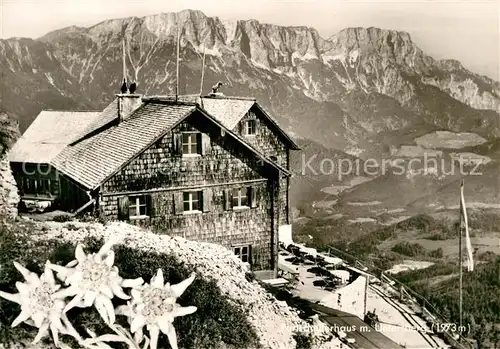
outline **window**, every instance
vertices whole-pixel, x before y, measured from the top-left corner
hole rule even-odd
[[[48,194],[50,194],[50,179],[39,179],[37,183],[37,188],[39,193]]]
[[[45,194],[50,195],[51,193],[51,183],[50,179],[42,179],[28,178],[24,178],[22,181],[22,188],[24,193],[27,194]]]
[[[202,192],[200,191],[195,191],[191,192],[184,192],[183,194],[184,212],[197,212],[202,210]]]
[[[23,190],[25,194],[35,194],[36,192],[36,180],[32,178],[24,178],[23,181]]]
[[[146,198],[143,194],[142,196],[135,196],[129,197],[129,216],[130,218],[147,216],[146,215],[147,213],[147,209]]]
[[[246,123],[246,134],[249,135],[255,135],[256,133],[256,120],[248,120]]]
[[[251,245],[246,245],[248,246],[244,246],[234,247],[233,250],[236,256],[237,256],[244,262],[251,263]]]
[[[197,132],[185,132],[183,133],[182,134],[182,154],[184,155],[201,154],[201,133]]]
[[[249,197],[249,188],[244,187],[246,188],[237,188],[233,189],[232,198],[232,207],[248,207]]]

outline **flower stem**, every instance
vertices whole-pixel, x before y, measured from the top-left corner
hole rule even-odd
[[[125,342],[128,344],[130,348],[139,349],[141,349],[137,343],[133,340],[131,335],[124,329],[123,328],[124,333],[119,330],[116,326],[108,324],[109,327],[118,335],[123,338],[124,338]]]

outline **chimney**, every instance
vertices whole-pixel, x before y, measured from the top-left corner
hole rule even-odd
[[[133,94],[127,93],[125,94],[117,94],[117,99],[118,121],[120,122],[126,119],[136,110],[142,105],[142,94]]]

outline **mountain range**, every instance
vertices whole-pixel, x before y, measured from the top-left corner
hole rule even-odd
[[[179,94],[208,93],[212,85],[222,80],[224,95],[254,96],[309,153],[328,157],[366,160],[374,158],[395,157],[405,146],[441,151],[444,146],[421,146],[419,139],[448,132],[460,139],[462,132],[483,139],[482,143],[463,144],[470,147],[493,143],[500,137],[500,83],[467,70],[457,60],[435,60],[420,49],[406,32],[375,28],[347,28],[328,38],[322,38],[315,29],[307,27],[286,27],[249,20],[225,21],[194,10],[108,20],[90,27],[70,27],[51,32],[37,39],[13,38],[0,41],[0,107],[12,118],[18,120],[20,129],[24,131],[42,109],[71,109],[99,110],[111,102],[119,90],[123,76],[122,44],[125,39],[125,58],[128,79],[138,82],[138,93],[153,95],[174,94],[176,84],[176,39],[180,32],[180,65]],[[431,190],[437,191],[451,181],[422,184],[430,190],[420,191],[417,182],[405,177],[389,179],[384,175],[366,182],[358,188],[374,197],[391,187],[390,181],[404,182],[403,187],[414,186],[413,193],[398,205],[414,205],[419,200],[427,206],[439,199],[425,200]],[[305,152],[294,154],[297,186],[293,189],[296,202],[311,203],[326,195],[318,190],[343,180],[323,175],[302,176],[301,167],[304,156]],[[494,151],[488,168],[493,179],[498,173]],[[206,56],[203,86],[200,86],[203,52]],[[491,148],[484,146],[479,151],[487,157]],[[346,195],[363,196],[351,188]],[[345,177],[350,180],[358,174]],[[312,187],[318,189],[311,195]]]

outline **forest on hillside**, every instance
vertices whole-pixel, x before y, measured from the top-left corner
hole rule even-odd
[[[464,272],[463,277],[463,325],[467,328],[463,336],[475,339],[478,343],[480,348],[500,348],[500,257],[496,256],[496,260],[477,265],[473,272]],[[405,272],[396,275],[397,279],[428,300],[432,306],[436,308],[440,314],[454,324],[459,325],[459,279],[455,265],[447,264],[438,264],[429,268]],[[438,280],[444,276],[443,281]]]

